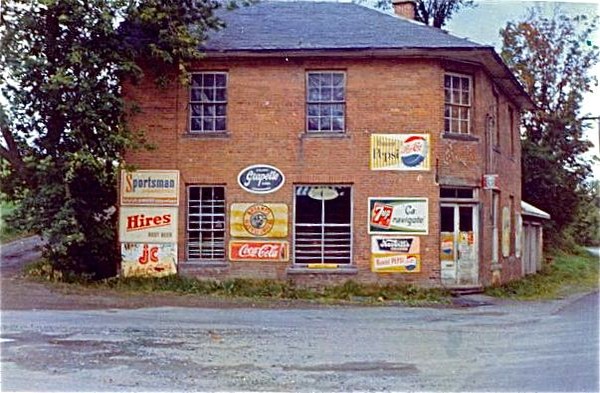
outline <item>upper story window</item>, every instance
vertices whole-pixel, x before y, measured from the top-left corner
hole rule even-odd
[[[449,133],[470,134],[471,99],[472,91],[472,81],[470,76],[461,74],[447,73],[444,78],[445,107],[444,116],[445,124],[444,131]]]
[[[190,111],[190,132],[195,133],[203,133],[226,132],[227,96],[227,73],[223,72],[201,72],[192,74],[191,80],[189,109]]]
[[[344,132],[345,128],[345,100],[346,96],[345,87],[345,73],[336,71],[307,72],[307,92],[306,96],[307,104],[307,132]]]

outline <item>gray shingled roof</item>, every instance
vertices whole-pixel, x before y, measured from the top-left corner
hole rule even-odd
[[[299,1],[288,2],[272,1],[264,1],[253,5],[230,11],[223,11],[219,16],[226,22],[227,27],[220,31],[211,33],[203,49],[209,52],[249,51],[310,50],[337,49],[349,50],[360,49],[396,49],[417,48],[424,49],[433,48],[448,49],[452,48],[471,49],[481,49],[485,46],[448,34],[441,30],[351,3]]]

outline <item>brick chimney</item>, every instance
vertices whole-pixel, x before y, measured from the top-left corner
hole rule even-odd
[[[409,19],[414,20],[416,15],[416,1],[412,0],[394,0],[392,1],[394,12],[397,15]]]

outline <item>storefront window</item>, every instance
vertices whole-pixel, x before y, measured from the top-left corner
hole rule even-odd
[[[294,250],[295,264],[347,264],[351,264],[352,225],[351,186],[336,186],[324,185],[322,186],[296,186],[295,199],[295,229]]]
[[[225,256],[225,210],[224,187],[220,186],[215,187],[211,186],[188,186],[187,234],[186,241],[187,260],[208,261],[223,260]]]

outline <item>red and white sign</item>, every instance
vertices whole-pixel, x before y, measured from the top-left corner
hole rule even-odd
[[[128,207],[122,206],[120,209],[119,232],[119,238],[121,242],[160,243],[177,243],[177,218],[178,208],[174,207]]]
[[[284,241],[240,241],[234,240],[229,242],[229,252],[230,260],[235,261],[274,261],[279,262],[288,261],[289,257],[288,248],[289,250],[288,242]]]
[[[483,189],[487,189],[498,190],[499,188],[499,175],[497,174],[484,174],[482,178],[482,183]]]
[[[121,253],[122,257],[121,270],[121,275],[124,277],[136,276],[151,277],[160,277],[175,274],[177,273],[177,245],[173,243],[121,243]]]

